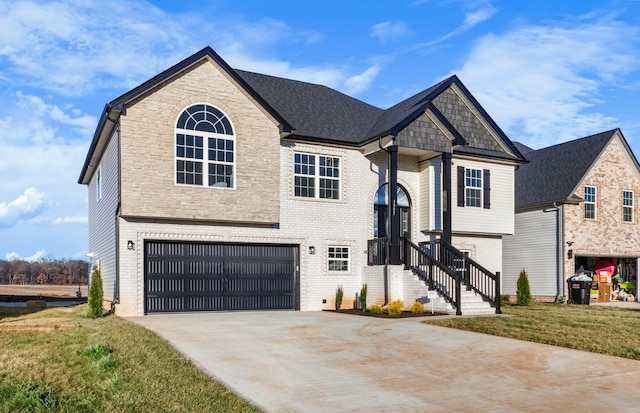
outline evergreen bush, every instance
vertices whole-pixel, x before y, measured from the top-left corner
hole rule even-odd
[[[360,302],[362,311],[366,311],[367,307],[367,285],[368,284],[364,283],[361,289],[360,296]]]
[[[91,275],[91,280],[88,295],[88,317],[93,318],[103,317],[103,289],[101,277],[100,272],[97,268],[94,268]]]
[[[340,310],[341,308],[344,292],[342,286],[338,286],[336,292],[335,310]]]
[[[516,303],[520,306],[529,306],[532,300],[528,278],[525,269],[523,268],[520,273],[517,282],[517,298]]]

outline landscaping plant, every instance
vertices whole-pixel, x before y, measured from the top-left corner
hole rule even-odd
[[[392,317],[399,316],[402,312],[404,308],[404,302],[401,300],[396,300],[389,304],[387,308],[388,315]]]
[[[365,282],[362,287],[360,293],[360,302],[362,311],[366,311],[367,307],[367,285]]]
[[[101,277],[100,272],[97,268],[94,268],[91,275],[91,280],[88,295],[88,317],[95,318],[102,317],[103,313],[103,289]]]
[[[410,309],[410,311],[414,314],[420,314],[424,313],[424,307],[423,303],[419,302],[420,301],[415,301],[412,305]]]
[[[383,307],[378,304],[373,304],[369,309],[370,312],[376,314],[381,314],[383,311]]]
[[[517,299],[516,303],[520,306],[530,306],[532,297],[531,296],[530,287],[527,275],[524,268],[520,272],[517,282]]]
[[[335,310],[340,310],[341,308],[344,292],[342,286],[338,286],[336,292]]]

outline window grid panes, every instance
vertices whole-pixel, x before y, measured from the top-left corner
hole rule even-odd
[[[340,158],[301,153],[294,153],[294,196],[299,197],[340,200]]]
[[[623,193],[623,222],[633,222],[633,191],[624,190]]]
[[[465,168],[465,205],[472,207],[481,207],[482,179],[482,169]]]
[[[176,183],[181,184],[230,188],[234,188],[235,156],[235,139],[230,121],[220,110],[209,105],[203,104],[196,104],[186,109],[179,118],[176,127]]]
[[[585,186],[584,191],[584,198],[585,202],[584,203],[585,219],[596,219],[596,188],[592,186]]]
[[[328,251],[328,267],[329,271],[349,272],[349,247],[329,246]]]

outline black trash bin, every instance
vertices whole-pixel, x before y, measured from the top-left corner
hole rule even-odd
[[[568,303],[572,304],[576,304],[589,305],[590,301],[590,293],[592,281],[576,281],[569,279],[567,280],[568,286],[568,293],[569,299]]]

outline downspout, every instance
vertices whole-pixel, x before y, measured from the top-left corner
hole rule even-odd
[[[112,119],[109,115],[110,107],[107,110],[107,119],[115,124],[114,131],[118,140],[117,168],[118,178],[118,193],[117,204],[114,212],[115,238],[115,288],[113,300],[110,307],[110,312],[114,313],[116,304],[119,304],[120,288],[120,270],[119,263],[120,259],[119,246],[119,219],[121,211],[121,150],[120,127],[120,121]]]
[[[564,272],[563,247],[564,244],[563,239],[563,217],[564,213],[563,208],[555,202],[553,204],[556,214],[556,279],[556,294],[555,303],[559,302],[561,297],[565,296],[564,285]]]

